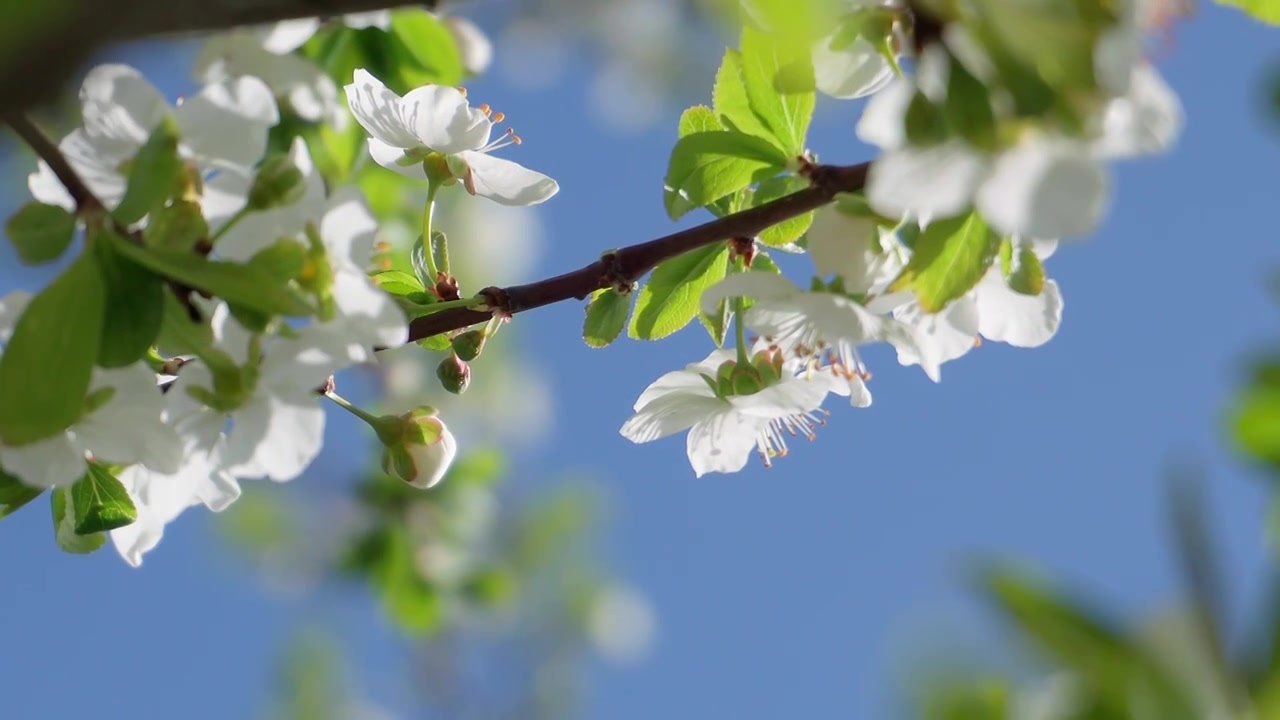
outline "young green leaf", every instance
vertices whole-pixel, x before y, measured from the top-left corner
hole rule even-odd
[[[144,237],[145,244],[149,247],[189,253],[193,251],[198,241],[209,239],[209,229],[199,204],[185,200],[179,200],[152,211]]]
[[[1019,249],[1017,266],[1008,277],[1010,286],[1015,291],[1023,294],[1037,296],[1043,291],[1046,280],[1046,273],[1040,259],[1030,247],[1024,246]]]
[[[949,74],[947,92],[943,106],[946,122],[954,132],[976,148],[994,150],[997,144],[996,121],[988,88],[965,68],[959,61],[953,59],[949,64]]]
[[[161,330],[156,345],[164,355],[198,354],[212,346],[215,341],[208,316],[196,317],[199,313],[195,308],[182,303],[172,291],[167,290],[162,293],[163,301],[163,309]]]
[[[890,292],[911,288],[916,294],[922,309],[930,313],[939,312],[951,301],[964,295],[979,282],[994,259],[1001,241],[975,212],[966,215],[933,222],[919,236],[908,264],[890,286]]]
[[[697,105],[684,110],[679,120],[678,137],[682,138],[695,133],[717,131],[725,129],[713,111],[705,106]]]
[[[726,340],[728,331],[731,325],[734,314],[731,304],[726,300],[722,300],[717,304],[716,312],[711,314],[699,312],[698,319],[717,347],[723,347]]]
[[[86,474],[71,487],[71,498],[74,511],[74,532],[78,535],[89,535],[127,526],[137,519],[137,511],[124,486],[107,469],[96,463],[88,463]]]
[[[787,151],[785,146],[779,145],[774,135],[752,108],[748,99],[743,74],[742,57],[738,49],[727,49],[716,76],[713,92],[713,102],[714,112],[719,115],[720,121],[725,128],[761,138],[776,146],[785,157]]]
[[[699,300],[704,290],[725,277],[729,247],[724,244],[714,244],[673,258],[659,265],[654,271],[648,283],[640,290],[628,330],[629,336],[636,339],[655,340],[668,336],[684,327],[699,313]]]
[[[306,269],[308,251],[302,244],[296,241],[283,238],[259,251],[249,260],[248,264],[262,271],[278,283],[282,284],[299,277]]]
[[[453,35],[440,21],[427,11],[415,9],[402,9],[392,14],[391,35],[391,49],[402,70],[403,79],[414,87],[427,84],[456,85],[462,81],[465,73],[460,53]]]
[[[73,214],[59,206],[35,202],[29,202],[21,207],[6,223],[6,231],[22,263],[32,265],[50,262],[60,257],[70,244],[75,234],[76,220]]]
[[[813,220],[814,212],[808,212],[783,221],[766,229],[759,234],[758,239],[763,244],[776,247],[795,242],[807,231]],[[762,182],[752,196],[751,206],[756,207],[809,187],[807,181],[795,176],[780,176]]]
[[[311,315],[314,310],[303,296],[288,286],[275,280],[269,273],[251,265],[222,261],[212,261],[196,255],[134,245],[114,236],[104,236],[120,254],[162,276],[237,304],[266,313],[300,317]]]
[[[51,507],[56,541],[60,548],[68,553],[85,554],[99,550],[105,543],[107,538],[104,533],[82,535],[75,533],[75,521],[69,488],[54,488],[51,494]]]
[[[427,293],[422,284],[416,276],[406,272],[395,270],[390,270],[378,273],[372,277],[373,282],[390,295],[394,297],[406,299],[417,305],[427,305],[433,303],[433,298]]]
[[[583,335],[585,343],[592,348],[603,348],[612,343],[620,334],[626,324],[631,305],[631,296],[622,294],[611,288],[594,291],[587,309]]]
[[[120,203],[111,214],[118,222],[128,225],[136,222],[163,203],[177,189],[177,181],[182,170],[182,162],[178,154],[179,131],[173,115],[166,114],[164,118],[154,129],[131,163],[126,191]]]
[[[20,318],[0,360],[0,436],[7,445],[20,445],[36,441],[66,429],[80,418],[102,336],[104,304],[106,293],[101,269],[92,253],[84,253],[31,301]]]
[[[160,277],[116,252],[112,243],[95,241],[94,248],[105,285],[105,302],[102,307],[103,315],[103,332],[97,358],[99,366],[106,368],[124,367],[140,360],[154,343],[160,332],[164,307],[163,282]]]
[[[674,220],[695,208],[707,205],[750,184],[767,179],[779,173],[786,161],[772,145],[758,138],[733,131],[697,132],[680,138],[672,152],[666,177],[665,202],[668,213]]]
[[[44,489],[25,485],[17,478],[0,469],[0,519],[12,514],[42,493]]]
[[[815,104],[815,81],[811,57],[806,48],[801,48],[747,26],[741,38],[741,56],[746,94],[751,108],[771,132],[776,141],[789,157],[799,156],[804,150],[807,132]]]
[[[1195,716],[1189,698],[1158,663],[1137,645],[1079,606],[1052,594],[1038,583],[1009,570],[995,569],[983,577],[983,589],[1025,635],[1092,685],[1100,694],[1111,710],[1127,717],[1127,710],[1139,695],[1152,709],[1152,717],[1189,720]]]
[[[1261,22],[1272,25],[1280,25],[1280,0],[1214,0],[1220,4],[1235,7]]]

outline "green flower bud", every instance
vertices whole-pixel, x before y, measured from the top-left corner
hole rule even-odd
[[[451,355],[441,362],[437,368],[437,375],[446,391],[456,394],[463,394],[469,385],[471,375],[469,365],[455,355]]]
[[[259,168],[249,191],[247,207],[252,210],[262,210],[291,205],[299,201],[306,193],[306,177],[287,154],[273,154],[266,159]]]
[[[487,340],[488,336],[482,330],[471,330],[456,337],[452,342],[452,347],[457,357],[463,361],[470,361],[479,356]]]

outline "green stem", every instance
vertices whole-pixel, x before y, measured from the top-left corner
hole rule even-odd
[[[420,306],[420,316],[451,309],[458,308],[471,308],[476,307],[485,303],[485,298],[481,296],[475,296],[473,297],[436,303]]]
[[[439,270],[436,264],[432,235],[432,229],[435,201],[439,186],[434,182],[429,182],[427,198],[422,221],[422,238],[424,259],[432,281],[439,276]]]
[[[210,239],[211,244],[214,244],[233,227],[253,211],[246,206],[233,215]]]
[[[738,363],[742,365],[750,365],[750,359],[746,345],[744,319],[746,305],[744,297],[738,296],[733,299],[734,319],[737,349],[737,355]],[[745,262],[743,258],[735,254],[733,264],[735,272],[745,272]]]
[[[329,392],[324,395],[355,416],[363,420],[376,430],[380,427],[380,418],[365,411],[346,400],[335,392]]]

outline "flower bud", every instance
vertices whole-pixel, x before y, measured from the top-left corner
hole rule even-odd
[[[456,355],[451,355],[441,362],[437,368],[437,375],[445,390],[455,394],[463,394],[469,385],[471,375],[469,365]]]
[[[386,445],[382,459],[382,470],[388,474],[398,477],[414,487],[425,489],[433,487],[444,477],[457,453],[456,440],[445,424],[431,408],[419,408],[401,415],[401,432],[397,442]]]
[[[290,157],[284,154],[276,154],[267,158],[260,166],[249,191],[247,207],[252,210],[262,210],[291,205],[301,200],[306,191],[306,178]]]
[[[733,389],[732,377],[737,364],[735,360],[727,360],[718,367],[715,379],[716,394],[720,397],[727,397],[734,394]]]
[[[754,367],[748,365],[739,365],[732,374],[732,380],[733,394],[740,396],[750,395],[760,391],[766,385],[760,374]]]
[[[452,347],[457,358],[463,361],[470,361],[479,356],[487,340],[488,336],[482,330],[471,330],[456,337],[452,342]]]

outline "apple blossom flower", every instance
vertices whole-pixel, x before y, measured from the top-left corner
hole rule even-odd
[[[635,414],[620,428],[621,435],[636,443],[646,443],[687,429],[687,456],[698,478],[709,472],[735,473],[744,467],[752,450],[756,450],[767,467],[773,457],[788,454],[784,434],[801,434],[812,438],[814,429],[824,422],[817,414],[824,397],[833,389],[827,375],[795,374],[795,365],[784,365],[782,375],[752,394],[721,394],[712,388],[709,378],[715,377],[725,363],[735,358],[731,351],[715,350],[702,361],[662,376],[644,390],[634,405]]]
[[[205,42],[193,64],[195,78],[206,83],[225,82],[242,75],[260,78],[282,102],[302,119],[311,122],[327,122],[342,131],[350,120],[340,98],[338,85],[315,63],[299,55],[273,52],[263,46],[261,36],[251,30],[241,29],[213,35]]]
[[[175,109],[135,68],[110,63],[96,67],[87,75],[80,90],[83,124],[63,139],[58,147],[97,198],[112,208],[122,199],[128,180],[123,170],[167,113],[172,112],[180,132],[179,154],[198,169],[205,180],[219,172],[249,175],[266,150],[268,129],[279,121],[277,106],[267,86],[257,78],[244,77],[208,85],[196,95],[179,102]],[[69,208],[75,207],[73,200],[43,160],[27,180],[35,199]]]
[[[894,62],[861,33],[856,31],[868,23],[883,18],[883,27],[886,37],[893,31],[893,22],[878,2],[866,0],[853,0],[847,3],[849,11],[844,21],[838,24],[835,30],[816,42],[811,50],[817,90],[837,99],[852,99],[866,96],[876,92],[888,85],[898,71]]]
[[[370,135],[368,146],[371,157],[382,166],[409,177],[425,179],[424,161],[431,152],[445,156],[450,172],[461,181],[470,194],[484,196],[502,204],[523,206],[541,203],[555,195],[559,188],[553,179],[511,161],[490,156],[492,151],[521,142],[510,128],[498,140],[490,141],[491,130],[502,114],[489,112],[487,106],[471,107],[463,93],[453,87],[430,85],[415,89],[402,98],[362,68],[356,69],[353,83],[345,88],[350,109],[357,120]]]

